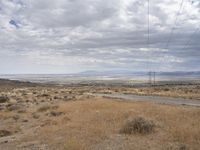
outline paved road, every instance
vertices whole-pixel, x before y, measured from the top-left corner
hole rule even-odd
[[[187,99],[181,98],[166,97],[160,96],[144,96],[129,94],[119,94],[113,93],[115,94],[96,94],[94,95],[101,96],[112,98],[117,98],[125,100],[134,101],[146,101],[158,103],[167,104],[180,105],[184,105],[200,107],[200,100]]]

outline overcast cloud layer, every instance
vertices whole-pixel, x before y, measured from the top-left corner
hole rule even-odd
[[[87,70],[124,70],[141,71],[145,70],[168,71],[183,70],[181,71],[200,70],[200,31],[193,34],[198,28],[200,24],[200,0],[184,0],[181,12],[177,18],[177,24],[173,31],[173,33],[169,42],[169,46],[166,46],[175,22],[177,12],[180,6],[181,0],[150,0],[150,43],[148,49],[147,40],[147,0],[0,0],[0,73],[69,73]]]

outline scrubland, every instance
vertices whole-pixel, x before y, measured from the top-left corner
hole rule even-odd
[[[200,107],[194,107],[156,104],[148,102],[129,102],[119,101],[102,97],[96,97],[91,93],[112,92],[146,94],[155,92],[154,94],[169,96],[178,96],[194,98],[199,98],[199,88],[195,88],[182,87],[184,91],[178,90],[175,86],[171,89],[167,90],[163,87],[154,87],[157,89],[120,87],[81,86],[47,86],[35,85],[29,86],[25,85],[19,86],[1,86],[0,91],[0,149],[5,150],[69,150],[132,150],[132,149],[145,150],[149,149],[156,150],[188,150],[186,149],[198,150],[200,146]]]

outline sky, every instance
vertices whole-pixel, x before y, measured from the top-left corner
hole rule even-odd
[[[148,0],[0,0],[0,74],[15,74],[64,73],[75,73],[89,70],[100,71],[124,70],[135,71],[195,71],[200,70],[200,30],[198,30],[200,25],[200,0],[169,0],[150,0],[149,7],[149,35],[148,32]]]

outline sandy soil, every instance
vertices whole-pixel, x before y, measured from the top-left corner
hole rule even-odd
[[[59,86],[31,86],[24,85],[20,86],[2,86],[0,89],[0,111],[0,149],[7,150],[93,150],[122,150],[120,149],[129,150],[134,149],[145,150],[149,149],[156,150],[177,150],[194,149],[198,150],[200,146],[200,109],[195,107],[179,106],[164,105],[145,102],[122,102],[100,97],[91,96],[91,93],[109,90],[113,92],[117,92],[115,88],[100,87],[82,86],[67,87]],[[128,119],[139,117],[152,120],[155,124],[155,130],[151,133],[145,135],[137,133],[130,135],[119,133]]]

